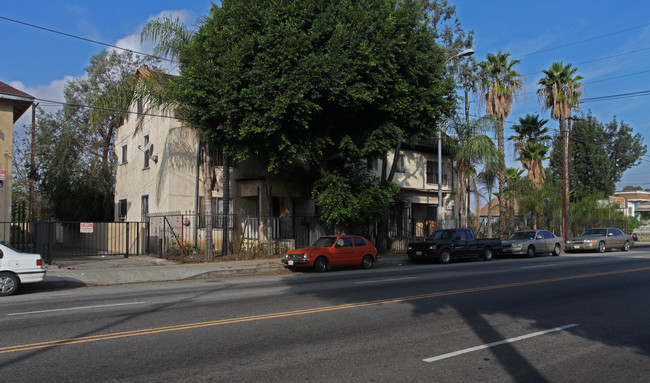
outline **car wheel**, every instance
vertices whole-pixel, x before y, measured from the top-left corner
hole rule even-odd
[[[629,251],[630,247],[629,241],[625,241],[624,245],[622,249],[624,251]]]
[[[561,252],[561,248],[560,244],[556,243],[552,252],[552,255],[555,256],[559,256]]]
[[[440,263],[445,264],[446,264],[450,263],[451,259],[451,254],[448,250],[444,250],[441,254],[439,259]]]
[[[320,273],[326,271],[328,267],[328,263],[326,258],[321,256],[322,257],[317,258],[314,264],[314,269],[315,271]]]
[[[14,294],[18,288],[20,283],[18,279],[14,274],[6,272],[2,272],[4,273],[0,273],[0,296],[6,296]]]
[[[527,257],[531,258],[535,257],[535,249],[533,245],[529,245],[529,246],[526,253]]]
[[[492,260],[493,256],[493,252],[491,248],[489,247],[488,247],[484,249],[484,251],[482,255],[483,260],[488,261]]]
[[[598,252],[600,253],[604,253],[606,249],[605,243],[602,240],[600,243],[599,241],[598,248]]]
[[[371,255],[368,255],[364,256],[361,263],[361,267],[364,269],[371,269],[373,265],[374,261],[373,257]]]

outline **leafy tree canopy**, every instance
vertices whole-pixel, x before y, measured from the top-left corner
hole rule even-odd
[[[38,127],[35,139],[36,145],[35,155],[38,167],[35,171],[38,189],[48,204],[40,219],[52,216],[64,220],[112,220],[114,208],[114,172],[115,166],[114,149],[115,132],[126,109],[102,110],[91,117],[91,108],[86,107],[95,103],[118,86],[118,82],[132,82],[138,67],[148,62],[128,52],[105,51],[92,58],[90,64],[86,69],[86,76],[66,82],[64,93],[66,105],[55,113],[45,113],[41,110],[37,119]]]
[[[358,2],[309,0],[284,2],[230,0],[214,6],[208,18],[182,52],[178,93],[183,105],[183,116],[240,159],[255,155],[268,162],[268,170],[273,171],[282,163],[316,163],[325,168],[330,159],[344,156],[363,157],[384,155],[398,141],[413,136],[424,136],[430,132],[432,119],[452,109],[453,80],[444,71],[444,52],[434,43],[435,30],[426,14],[426,9],[420,1],[395,2],[382,0]]]
[[[613,194],[615,190],[615,185],[621,178],[624,171],[639,164],[641,157],[647,153],[647,146],[643,144],[643,138],[640,133],[635,134],[630,126],[623,122],[619,122],[615,119],[605,125],[589,114],[574,122],[571,130],[570,163],[570,177],[572,194],[574,199],[580,199],[584,196],[594,194],[601,198]],[[562,165],[560,137],[556,137],[550,163],[552,170],[554,174],[561,174]]]
[[[312,174],[347,178],[336,182],[359,192],[346,169],[352,166],[360,170],[359,162],[366,158],[381,157],[401,142],[409,139],[430,137],[434,130],[433,121],[454,109],[454,80],[445,69],[445,50],[434,41],[442,36],[437,27],[449,19],[454,10],[444,1],[409,1],[369,0],[360,2],[308,0],[282,1],[225,0],[212,8],[209,15],[180,53],[180,75],[175,90],[181,113],[191,125],[201,129],[208,140],[217,143],[238,161],[253,157],[266,164],[268,172],[277,174],[292,166],[311,169]],[[326,188],[320,187],[316,192],[322,199]],[[361,201],[364,193],[354,195]],[[369,183],[364,191],[373,190]]]

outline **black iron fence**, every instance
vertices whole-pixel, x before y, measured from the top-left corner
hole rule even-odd
[[[70,222],[52,221],[50,222],[0,222],[0,241],[21,251],[41,254],[46,262],[50,262],[54,259],[75,256],[121,256],[149,254],[148,242],[149,232],[148,223],[144,222]]]

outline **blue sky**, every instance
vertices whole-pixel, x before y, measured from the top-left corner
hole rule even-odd
[[[516,69],[526,77],[526,94],[515,103],[506,124],[506,137],[512,133],[510,126],[529,113],[548,118],[548,113],[540,107],[535,93],[542,69],[546,69],[556,60],[578,67],[578,74],[584,77],[585,97],[592,98],[650,91],[650,2],[626,0],[523,1],[505,0],[500,1],[450,0],[456,6],[457,14],[465,28],[475,32],[475,58],[484,60],[488,52],[502,51],[511,53],[513,59],[522,60]],[[2,2],[0,16],[138,51],[150,52],[151,46],[141,46],[139,39],[140,27],[150,19],[166,13],[178,15],[191,26],[198,17],[207,15],[212,3],[204,0],[182,1],[163,0],[151,1],[78,1],[37,0],[30,2]],[[3,58],[0,62],[0,80],[41,99],[50,100],[63,100],[62,91],[65,80],[82,76],[91,56],[100,52],[105,47],[0,19],[0,34],[3,38]],[[613,100],[584,102],[583,107],[602,122],[610,122],[614,117],[627,123],[646,138],[645,144],[650,144],[650,94]],[[617,185],[619,189],[628,184],[650,188],[650,155],[645,155],[641,166],[628,170]],[[505,150],[510,164],[514,164],[512,149],[511,145]],[[483,114],[477,103],[472,103],[471,114]],[[557,129],[557,122],[552,120],[547,124],[553,130]],[[30,122],[23,118],[18,124]]]

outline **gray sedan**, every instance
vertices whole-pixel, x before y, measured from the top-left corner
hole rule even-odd
[[[587,230],[579,236],[568,241],[566,245],[566,251],[597,251],[602,253],[611,248],[619,248],[627,252],[633,243],[632,237],[617,228],[594,228]]]
[[[503,254],[525,254],[529,257],[533,257],[537,254],[542,253],[549,253],[555,256],[560,255],[562,248],[563,241],[561,237],[555,236],[552,232],[545,230],[528,230],[524,231],[517,231],[507,240],[502,242]]]

